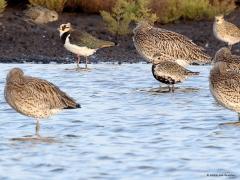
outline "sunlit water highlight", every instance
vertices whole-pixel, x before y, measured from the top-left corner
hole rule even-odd
[[[125,64],[121,65],[105,64],[90,65],[94,69],[89,72],[82,72],[66,71],[65,68],[70,68],[75,65],[41,64],[0,64],[1,69],[0,76],[1,90],[0,123],[0,179],[43,179],[47,178],[56,179],[147,179],[195,179],[212,178],[208,175],[226,175],[220,178],[239,178],[240,153],[240,127],[219,127],[220,123],[238,120],[236,114],[217,105],[210,94],[208,87],[208,77],[210,66],[200,66],[190,67],[191,70],[200,71],[200,76],[191,78],[179,85],[180,89],[173,93],[158,93],[153,90],[159,87],[159,83],[152,77],[150,64]],[[58,141],[52,143],[37,141],[12,141],[11,138],[20,138],[34,133],[35,122],[30,118],[21,115],[12,110],[5,102],[3,92],[6,74],[13,67],[21,67],[26,74],[46,79],[54,83],[73,97],[82,105],[82,109],[64,111],[46,120],[41,121],[41,135],[45,137],[52,137]]]

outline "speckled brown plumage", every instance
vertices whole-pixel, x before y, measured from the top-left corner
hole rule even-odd
[[[231,50],[228,48],[224,47],[222,48],[216,52],[215,56],[213,60],[213,64],[216,64],[220,62],[225,62],[226,69],[224,70],[228,71],[231,71],[240,72],[240,56],[235,55],[231,54]]]
[[[53,84],[45,80],[29,76],[25,76],[22,70],[18,68],[13,68],[8,74],[6,79],[6,83],[4,92],[5,98],[8,104],[14,109],[18,112],[24,115],[32,117],[37,119],[42,118],[46,118],[58,112],[62,109],[80,108],[79,104],[75,102],[75,100],[70,97]]]
[[[157,64],[153,64],[152,67],[152,73],[155,79],[159,81],[168,85],[173,85],[179,83],[183,81],[187,78],[191,76],[197,75],[200,73],[198,72],[193,72],[189,70],[188,70],[176,63],[169,61],[162,61]]]
[[[137,27],[133,30],[134,35],[133,38],[134,44],[138,52],[148,61],[152,63],[158,63],[159,61],[166,60],[176,62],[181,65],[185,66],[194,62],[202,64],[211,62],[211,57],[203,52],[203,48],[195,44],[188,38],[180,34],[160,28],[154,27],[145,22],[139,23]]]
[[[17,111],[22,114],[36,118],[44,118],[48,117],[53,114],[57,111],[66,108],[77,108],[79,105],[70,97],[53,84],[45,80],[37,78],[24,75],[22,70],[18,68],[14,68],[8,73],[6,81],[5,92],[5,98],[9,105]]]
[[[240,74],[234,71],[227,71],[227,63],[225,62],[217,62],[213,67],[210,72],[209,83],[210,90],[213,96],[218,103],[224,107],[233,111],[240,113]]]
[[[28,9],[24,11],[26,17],[29,17],[27,18],[35,23],[39,24],[43,24],[55,21],[59,20],[58,19],[58,13],[56,11],[52,10],[50,10],[41,6],[33,6],[29,5]]]
[[[235,25],[229,22],[225,21],[223,16],[221,14],[220,16],[216,16],[215,19],[213,26],[213,30],[215,37],[221,41],[228,43],[228,44],[231,49],[231,46],[235,44],[240,42],[240,29]]]

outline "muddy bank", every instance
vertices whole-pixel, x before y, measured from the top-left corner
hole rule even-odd
[[[107,40],[114,41],[115,37],[108,32],[100,16],[96,15],[73,13],[63,13],[57,22],[50,23],[46,25],[37,25],[24,21],[22,9],[18,8],[7,8],[0,20],[1,24],[0,27],[0,61],[5,63],[14,62],[22,63],[26,62],[45,63],[55,62],[58,63],[69,63],[74,62],[74,55],[65,50],[59,38],[59,34],[57,29],[61,23],[71,22],[76,27],[84,30],[99,38]],[[186,22],[181,21],[173,24],[164,25],[156,24],[158,26],[186,35],[199,45],[205,47],[208,54],[213,55],[221,47],[225,45],[225,44],[215,39],[212,30],[212,21]],[[143,60],[136,51],[133,44],[131,35],[123,36],[118,39],[119,46],[99,50],[96,54],[90,57],[92,62],[116,62],[120,63],[122,62],[135,63]],[[240,10],[239,8],[225,18],[239,26],[240,26]],[[236,54],[240,54],[240,45],[235,45],[233,50]]]

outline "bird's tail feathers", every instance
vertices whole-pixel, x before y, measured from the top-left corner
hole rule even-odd
[[[116,43],[109,41],[104,41],[102,44],[102,48],[105,48],[114,46],[118,45]]]
[[[81,105],[77,103],[76,103],[73,105],[64,107],[64,109],[74,109],[81,108]]]

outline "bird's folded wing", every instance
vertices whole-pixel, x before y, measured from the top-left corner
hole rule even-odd
[[[51,83],[45,80],[29,77],[28,76],[27,81],[25,84],[25,88],[29,95],[30,96],[32,96],[32,98],[36,98],[36,101],[42,101],[42,103],[45,103],[49,105],[50,109],[60,108],[64,108],[70,106],[76,106],[76,104],[75,100],[70,97],[65,93],[58,88],[58,87]]]
[[[102,44],[106,41],[100,40],[96,38],[90,34],[86,32],[82,31],[73,30],[71,33],[70,38],[70,42],[73,44],[75,44],[82,47],[84,46],[89,48],[92,49],[97,49],[102,47]]]
[[[228,32],[229,35],[231,36],[240,38],[240,29],[238,27],[231,23],[226,22],[225,27]]]

